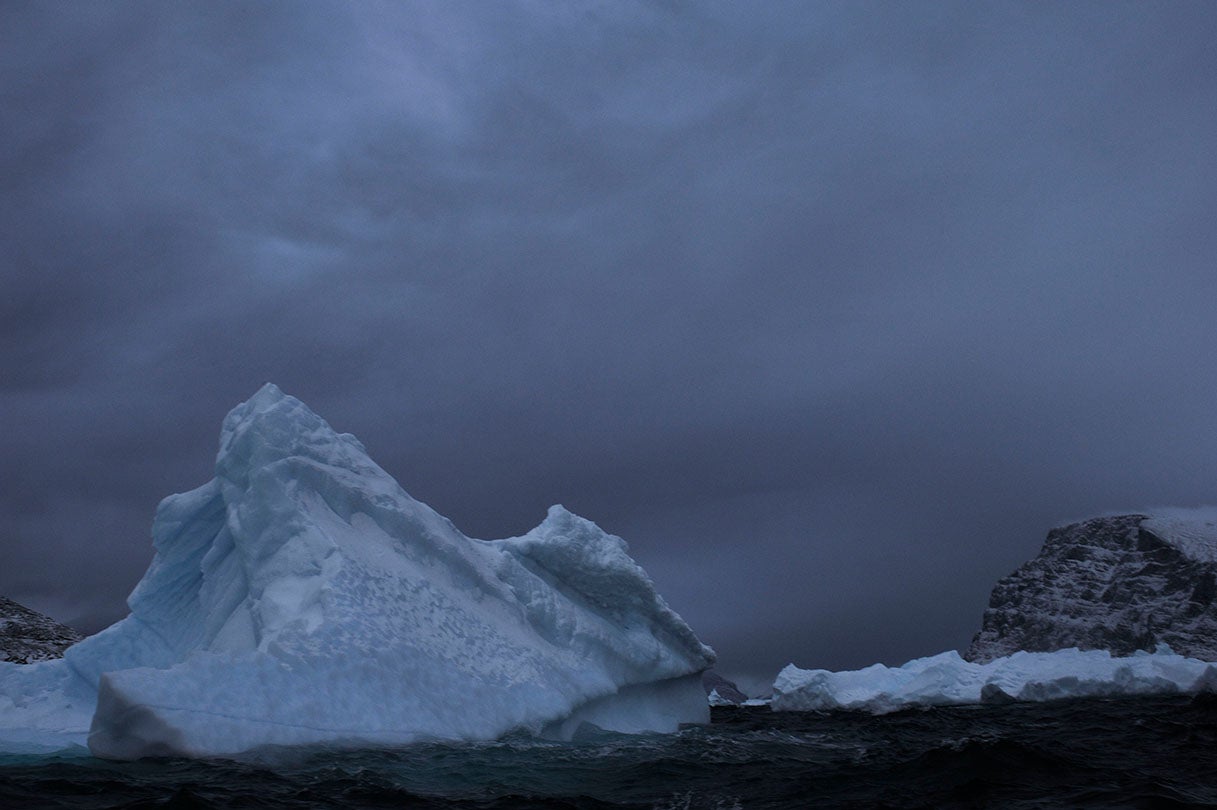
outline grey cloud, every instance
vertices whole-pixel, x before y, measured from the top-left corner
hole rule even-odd
[[[96,624],[113,616],[149,558],[148,523],[158,498],[205,481],[223,413],[271,379],[359,438],[405,487],[477,537],[524,532],[558,501],[624,535],[672,603],[722,652],[726,668],[760,680],[787,661],[833,667],[928,653],[967,642],[991,583],[1033,552],[1051,523],[1109,509],[1211,500],[1217,470],[1209,414],[1217,390],[1214,251],[1214,12],[1205,4],[948,5],[768,4],[339,4],[6,4],[0,92],[0,409],[17,429],[0,438],[0,592]]]

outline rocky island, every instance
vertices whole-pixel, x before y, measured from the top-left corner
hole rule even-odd
[[[1108,650],[1114,655],[1127,655],[1166,644],[1178,654],[1209,661],[1217,660],[1217,510],[1175,509],[1090,519],[1051,530],[1039,555],[996,584],[981,625],[964,658],[981,664],[1018,651],[1045,652],[1074,647],[1084,650]]]
[[[62,657],[64,650],[84,637],[79,632],[8,598],[0,596],[0,661],[21,664],[28,664]]]

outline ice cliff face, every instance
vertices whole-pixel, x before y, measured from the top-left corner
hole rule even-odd
[[[1153,513],[1098,518],[1051,530],[1040,554],[995,585],[979,631],[965,656],[969,661],[984,662],[1019,651],[1049,651],[1072,647],[1108,650],[1117,655],[1128,655],[1137,650],[1152,650],[1162,642],[1180,654],[1204,660],[1217,660],[1217,510],[1165,510]]]
[[[682,722],[705,722],[709,715],[699,673],[713,663],[713,654],[660,598],[646,574],[628,555],[623,541],[557,506],[538,528],[521,537],[495,541],[470,540],[439,514],[407,495],[350,434],[338,434],[299,401],[268,385],[225,418],[214,479],[194,491],[164,499],[153,523],[155,559],[129,599],[130,617],[69,650],[64,659],[22,676],[0,669],[0,705],[8,698],[15,711],[0,714],[0,740],[37,741],[44,730],[55,745],[71,739],[87,716],[89,750],[101,757],[233,755],[264,746],[326,745],[393,745],[428,739],[490,739],[516,729],[567,736],[585,721],[619,731],[672,731]]]
[[[23,664],[59,658],[65,649],[83,638],[80,633],[16,602],[0,595],[0,661]]]

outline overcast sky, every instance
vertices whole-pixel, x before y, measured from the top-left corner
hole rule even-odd
[[[124,600],[151,560],[149,525],[158,500],[210,479],[222,416],[270,380],[364,443],[405,488],[477,538],[522,534],[557,501],[623,537],[671,604],[720,655],[720,669],[752,685],[791,661],[805,667],[852,667],[967,646],[995,581],[1037,552],[1048,527],[1102,512],[1217,502],[1217,8],[1211,2],[930,3],[460,2],[158,3],[12,3],[0,5],[0,456],[0,592],[92,632],[125,614]]]

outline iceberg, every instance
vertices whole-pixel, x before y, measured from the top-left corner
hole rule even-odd
[[[1217,664],[1175,654],[1164,644],[1153,653],[1142,651],[1128,657],[1113,657],[1108,651],[1071,648],[1048,653],[1022,651],[984,663],[967,662],[955,650],[914,660],[894,669],[880,664],[853,671],[804,670],[790,664],[777,675],[771,707],[776,711],[851,710],[884,713],[912,707],[1036,701],[1078,697],[1097,697],[1204,692],[1217,690]]]
[[[491,541],[469,539],[432,509],[408,496],[350,434],[339,434],[301,402],[269,384],[225,417],[213,480],[192,491],[168,497],[158,507],[153,526],[154,560],[128,600],[130,616],[67,650],[63,659],[26,666],[0,664],[0,751],[50,751],[82,746],[101,758],[236,756],[276,746],[384,747],[426,740],[487,740],[520,730],[550,737],[571,737],[584,722],[617,732],[674,731],[683,722],[709,722],[700,673],[714,662],[714,654],[664,601],[621,539],[556,505],[539,527],[520,537]]]

